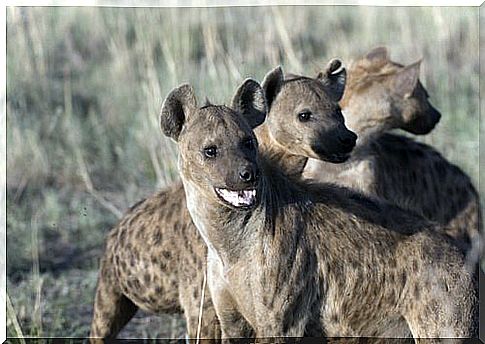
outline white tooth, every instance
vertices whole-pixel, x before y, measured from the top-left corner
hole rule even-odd
[[[256,190],[247,190],[233,191],[226,189],[221,189],[217,188],[216,190],[223,199],[229,203],[235,206],[246,206],[251,204],[254,200],[256,194]]]

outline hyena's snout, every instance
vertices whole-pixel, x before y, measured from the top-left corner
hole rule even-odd
[[[357,135],[343,126],[337,126],[335,129],[323,132],[319,135],[317,139],[311,146],[312,150],[318,155],[320,160],[328,161],[334,163],[340,163],[346,161],[356,144],[357,139]]]
[[[253,163],[248,162],[246,163],[240,163],[231,175],[226,179],[226,185],[214,188],[218,196],[224,203],[234,207],[240,208],[241,207],[245,208],[254,206],[257,202],[258,196],[259,169],[257,165]]]
[[[430,108],[430,113],[431,121],[430,126],[432,130],[440,120],[441,118],[441,113],[432,106]]]
[[[427,134],[432,131],[441,119],[441,113],[430,104],[429,103],[429,107],[425,111],[418,113],[414,119],[403,126],[404,129],[414,134],[419,135],[423,135]]]
[[[341,149],[341,153],[350,153],[356,145],[357,135],[353,132],[345,128],[343,130],[339,130],[336,136],[338,137],[336,139]]]
[[[253,164],[243,164],[239,169],[238,174],[239,180],[245,184],[249,184],[257,182],[259,178],[259,171],[258,167]]]
[[[426,111],[426,115],[422,116],[423,120],[415,126],[414,130],[416,134],[420,135],[424,135],[427,134],[432,131],[440,120],[441,118],[441,113],[432,106],[430,105],[429,109]]]

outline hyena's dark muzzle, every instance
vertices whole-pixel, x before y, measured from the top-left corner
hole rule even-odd
[[[320,133],[315,141],[311,146],[312,149],[322,160],[334,163],[338,163],[345,162],[349,157],[351,152],[356,145],[357,135],[353,132],[349,130],[343,125],[340,125],[332,130],[324,131]]]

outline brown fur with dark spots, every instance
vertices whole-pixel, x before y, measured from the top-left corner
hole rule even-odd
[[[187,204],[191,216],[208,247],[208,282],[224,338],[247,336],[247,328],[252,328],[258,337],[319,335],[338,336],[404,336],[408,327],[414,337],[468,337],[476,335],[478,322],[478,302],[472,274],[466,270],[462,254],[432,226],[411,216],[406,234],[378,224],[389,215],[363,201],[349,197],[331,185],[320,185],[291,181],[255,151],[243,149],[241,145],[265,115],[258,106],[251,107],[251,97],[245,97],[249,103],[240,108],[236,102],[234,109],[215,105],[208,112],[198,109],[190,87],[185,85],[171,92],[164,104],[161,117],[163,132],[178,142],[180,154],[179,167],[186,194]],[[219,187],[234,190],[257,190],[248,207],[235,206],[227,199],[216,196]],[[241,167],[259,171],[259,177],[248,180],[232,177]],[[205,159],[201,153],[207,145],[215,145],[222,154],[210,159]],[[416,287],[420,290],[419,301],[416,300]],[[262,93],[254,87],[250,92]]]
[[[157,313],[184,313],[187,321],[187,332],[190,339],[196,336],[203,276],[206,265],[206,247],[188,214],[183,186],[179,183],[154,195],[132,207],[109,235],[105,256],[102,260],[91,331],[91,337],[115,337],[119,331],[134,314],[135,310],[122,317],[119,313],[124,304],[130,304],[135,309],[140,308]],[[337,128],[342,132],[351,134],[345,127],[336,102],[343,92],[345,70],[337,70],[340,66],[340,62],[332,61],[326,71],[327,75],[319,75],[318,80],[309,79],[292,82],[291,87],[300,87],[304,92],[306,88],[316,88],[317,95],[301,101],[302,105],[315,106],[326,110],[319,121],[306,128],[308,137],[333,134],[327,130]],[[204,305],[201,330],[201,338],[219,338],[218,322],[207,290]],[[307,159],[291,153],[282,154],[281,147],[276,146],[271,149],[273,159],[283,159],[285,163],[285,170],[288,174],[299,176]],[[266,142],[269,131],[263,128],[271,128],[271,124],[264,123],[258,133],[258,140]],[[332,149],[328,150],[329,155],[338,153],[342,149],[335,143]],[[236,93],[234,102],[242,101],[244,95]],[[134,268],[130,264],[133,256],[137,263]],[[209,103],[202,107],[207,111],[212,109]],[[168,251],[172,255],[163,257]]]
[[[357,146],[353,151],[351,159],[340,165],[331,164],[311,158],[305,168],[304,177],[324,182],[331,182],[353,188],[368,195],[375,196],[396,204],[403,208],[420,214],[446,227],[446,233],[456,239],[458,245],[468,252],[468,259],[471,266],[475,266],[483,246],[483,240],[479,196],[470,179],[462,170],[449,162],[433,148],[427,145],[415,142],[409,138],[387,133],[391,129],[399,128],[415,134],[425,134],[432,130],[440,118],[440,113],[428,102],[428,94],[418,79],[419,69],[419,62],[405,67],[389,60],[386,48],[377,48],[350,65],[345,92],[340,104],[343,110],[346,125],[358,134]],[[270,114],[274,111],[278,119],[279,113],[272,108]]]
[[[113,338],[131,318],[138,308],[155,313],[184,313],[187,321],[188,336],[194,338],[197,332],[198,318],[205,267],[206,246],[195,230],[185,204],[185,195],[181,182],[176,184],[140,202],[129,210],[122,220],[110,233],[107,240],[106,252],[102,260],[96,296],[91,332],[91,337]],[[216,338],[219,329],[214,309],[211,305],[209,292],[207,290],[203,312],[204,317],[201,326],[201,338]]]

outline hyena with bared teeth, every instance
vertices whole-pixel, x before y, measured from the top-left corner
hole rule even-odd
[[[184,313],[187,325],[187,336],[194,339],[198,334],[199,318],[199,309],[201,304],[207,248],[192,222],[187,210],[184,190],[180,182],[153,195],[133,206],[109,234],[104,257],[102,258],[91,328],[91,337],[114,338],[139,308],[154,313]],[[356,136],[345,127],[337,102],[342,97],[345,81],[345,70],[339,68],[341,63],[334,59],[318,78],[296,81],[287,87],[291,90],[297,89],[301,96],[300,103],[309,107],[320,109],[320,118],[305,127],[301,127],[305,138],[300,140],[300,146],[305,147],[307,156],[332,159],[338,155],[343,160],[355,143]],[[219,334],[218,323],[208,290],[204,297],[200,331],[200,338],[217,338]],[[275,145],[271,151],[285,162],[284,170],[292,175],[297,167],[300,175],[302,158],[290,152],[282,151],[282,146]],[[264,143],[266,134],[274,132],[276,136],[280,123],[276,119],[263,125],[259,138]],[[241,93],[245,89],[242,85],[234,95],[233,104],[240,104],[246,100],[247,93]],[[314,152],[311,147],[322,140],[329,144],[325,151],[318,150]],[[318,92],[316,96],[307,96],[313,87]],[[340,141],[338,137],[346,137],[345,143]],[[260,98],[260,102],[265,102],[265,98]],[[297,153],[305,154],[303,149]],[[210,108],[210,103],[204,107]]]
[[[396,217],[378,203],[364,197],[352,198],[340,188],[330,185],[317,185],[289,178],[280,172],[280,167],[260,153],[253,129],[263,123],[266,112],[263,91],[255,81],[242,85],[240,102],[233,102],[232,107],[222,106],[198,107],[192,86],[183,85],[173,90],[163,104],[160,119],[162,131],[178,143],[180,172],[190,215],[208,247],[208,284],[224,338],[246,337],[252,329],[257,337],[338,336],[342,337],[373,336],[399,337],[411,332],[414,338],[470,337],[477,335],[478,315],[478,302],[472,273],[466,270],[463,255],[436,228],[425,221],[403,212],[401,224],[409,227],[406,233],[382,219]]]

